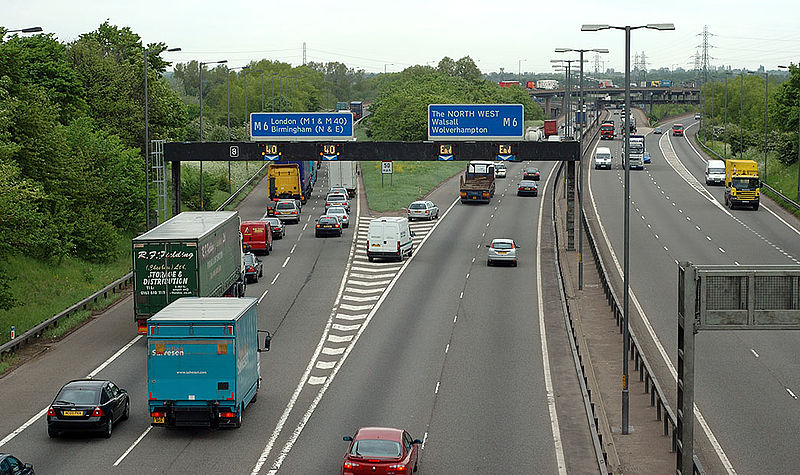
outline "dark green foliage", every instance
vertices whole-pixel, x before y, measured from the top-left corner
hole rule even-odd
[[[212,202],[214,190],[220,181],[220,177],[215,177],[207,172],[203,171],[203,200],[201,209],[200,188],[200,175],[199,168],[195,168],[190,166],[183,166],[181,169],[181,202],[188,208],[192,210],[215,210],[214,202]],[[226,183],[225,188],[227,191],[227,177],[223,177]]]
[[[106,262],[117,255],[122,234],[139,232],[143,223],[144,171],[142,151],[144,143],[144,51],[139,36],[127,29],[106,24],[68,44],[59,43],[52,35],[12,36],[0,41],[0,210],[0,261],[20,253],[56,263],[68,256],[92,262]],[[153,44],[149,56],[150,137],[181,140],[186,122],[186,106],[161,76],[168,63],[158,57],[165,45]],[[0,274],[0,308],[7,309],[15,303],[8,286],[12,273]]]
[[[530,95],[521,87],[500,87],[496,84],[475,77],[472,60],[467,57],[455,62],[444,57],[436,70],[419,66],[410,68],[400,73],[390,82],[385,83],[378,98],[373,103],[370,109],[372,113],[368,123],[368,133],[373,140],[403,140],[418,141],[427,139],[427,105],[437,103],[520,103],[525,106],[525,120],[542,119],[544,115],[540,107],[531,100]]]

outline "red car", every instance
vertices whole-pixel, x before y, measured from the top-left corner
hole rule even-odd
[[[417,471],[419,452],[422,441],[418,439],[413,439],[407,431],[401,429],[377,427],[366,427],[358,429],[354,437],[344,436],[342,440],[350,442],[350,446],[344,456],[342,471],[343,475],[349,475],[368,474],[372,475],[383,474],[403,474]]]

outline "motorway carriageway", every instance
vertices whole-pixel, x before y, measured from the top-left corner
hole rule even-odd
[[[699,123],[684,118],[687,137],[671,137],[671,123],[662,125],[665,135],[653,135],[647,128],[646,147],[653,160],[643,171],[631,170],[630,278],[632,323],[640,340],[651,348],[650,361],[657,363],[662,387],[674,396],[677,341],[676,309],[677,261],[690,261],[696,264],[799,264],[800,246],[798,221],[769,200],[762,200],[760,210],[741,209],[729,210],[724,205],[724,187],[704,185],[705,160],[691,142]],[[759,331],[743,332],[720,331],[699,333],[697,337],[695,361],[696,412],[695,437],[707,461],[714,458],[711,473],[794,473],[800,462],[800,440],[797,436],[796,423],[800,418],[797,396],[800,392],[800,333],[788,331]],[[597,236],[601,246],[613,249],[611,270],[621,275],[623,214],[622,207],[624,172],[621,166],[621,139],[601,142],[599,146],[610,146],[614,157],[612,171],[588,168],[586,209],[589,216],[596,215],[600,231]]]
[[[314,221],[324,210],[325,172],[297,225],[288,225],[286,238],[275,241],[273,254],[265,257],[264,277],[256,284],[248,284],[247,295],[259,297],[259,328],[273,331],[272,351],[261,354],[262,385],[257,403],[247,407],[240,430],[167,430],[151,427],[146,407],[145,341],[135,335],[130,297],[123,300],[40,356],[1,379],[0,451],[13,453],[36,467],[41,473],[111,472],[210,473],[337,473],[347,444],[340,439],[364,425],[401,426],[425,441],[420,464],[421,473],[515,473],[535,467],[542,473],[584,473],[596,470],[585,416],[566,339],[553,266],[550,206],[540,206],[550,199],[543,185],[553,180],[553,164],[541,162],[542,179],[539,197],[516,197],[514,192],[524,164],[510,164],[508,178],[499,180],[498,194],[490,205],[462,205],[456,201],[458,180],[448,182],[431,195],[443,212],[439,221],[414,223],[416,250],[405,263],[367,262],[364,250],[367,223],[361,199],[354,202],[352,223],[341,238],[313,238]],[[116,425],[111,438],[72,436],[48,439],[43,412],[65,380],[88,376],[113,380],[131,394],[131,419]],[[522,247],[519,267],[487,267],[485,244],[495,237],[514,237]],[[267,193],[263,183],[238,208],[244,220],[263,216]]]

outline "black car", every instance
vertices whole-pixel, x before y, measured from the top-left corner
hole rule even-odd
[[[532,180],[539,181],[540,179],[540,172],[538,168],[528,168],[524,170],[523,180]]]
[[[339,220],[336,216],[329,216],[325,215],[317,219],[315,233],[316,238],[328,235],[342,236],[342,226]]]
[[[258,259],[253,253],[249,252],[243,254],[243,260],[245,268],[245,275],[247,282],[258,282],[258,278],[263,276],[263,264],[262,260]]]
[[[120,420],[128,419],[130,412],[130,401],[127,392],[108,380],[83,379],[70,381],[63,386],[48,409],[47,420],[48,435],[55,438],[62,432],[100,432],[107,438],[111,436],[114,423]]]
[[[285,235],[285,226],[279,218],[273,217],[264,217],[259,220],[261,221],[269,223],[272,228],[273,238],[276,239],[282,239]]]
[[[538,196],[538,188],[537,183],[531,180],[521,180],[518,186],[517,195],[522,196],[527,195]]]
[[[28,463],[24,463],[12,455],[0,453],[0,474],[4,475],[8,474],[13,475],[33,475],[35,474],[33,466]]]

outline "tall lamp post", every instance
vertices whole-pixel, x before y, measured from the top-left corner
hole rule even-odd
[[[797,201],[800,202],[800,95],[798,98],[798,174],[797,195]],[[789,66],[781,65],[776,66],[780,69],[785,69],[789,70],[790,68]]]
[[[218,60],[220,61],[203,62],[199,62],[199,86],[200,108],[200,142],[203,142],[203,111],[202,76],[203,66],[211,64],[223,64],[227,63],[227,60]],[[201,210],[204,210],[204,198],[203,193],[204,189],[203,184],[203,162],[201,159],[200,164],[200,192]]]
[[[630,168],[629,163],[630,127],[625,126],[624,159],[623,164],[625,172],[624,185],[624,258],[623,281],[623,319],[624,325],[623,334],[622,421],[622,434],[629,434],[629,395],[628,354],[630,337],[629,320],[629,284],[630,254],[629,250],[630,238]],[[675,30],[674,24],[670,23],[664,24],[649,24],[638,26],[612,26],[605,24],[586,24],[582,26],[581,31],[596,31],[608,29],[616,29],[625,31],[625,100],[624,117],[630,121],[630,35],[633,29]]]
[[[149,97],[148,68],[148,54],[157,49],[144,49],[144,85],[145,89],[144,100],[145,124],[145,146],[144,150],[145,154],[145,192],[146,230],[150,230],[150,212],[149,189],[150,156],[149,149],[149,105],[148,101]],[[181,51],[181,47],[171,48],[165,50],[168,52],[174,52]]]
[[[387,66],[390,65],[394,65],[394,63],[385,63],[384,66],[384,74],[387,74]]]
[[[518,62],[518,76],[520,79],[520,81],[522,81],[521,70],[521,63],[524,61],[526,61],[526,59],[519,59]]]
[[[4,30],[0,36],[1,39],[5,34],[12,33],[33,33],[42,32],[43,28],[39,26],[35,26],[37,27],[30,27],[19,29]]]
[[[230,98],[230,72],[237,69],[246,70],[251,66],[240,66],[242,67],[227,68],[227,118],[228,140],[230,142],[232,138],[231,135],[231,121]],[[231,179],[231,163],[229,159],[228,164],[228,182],[229,194],[233,193],[232,192]]]
[[[579,107],[582,119],[581,122],[581,131],[579,139],[579,148],[581,156],[579,163],[578,193],[579,205],[579,225],[578,229],[579,233],[578,242],[578,286],[579,290],[583,290],[583,263],[582,259],[583,237],[583,221],[584,217],[583,202],[583,163],[582,159],[583,151],[583,138],[585,131],[585,125],[587,121],[584,100],[583,69],[584,61],[583,57],[585,52],[608,53],[610,50],[603,48],[591,49],[556,48],[555,53],[574,52],[578,52],[580,57],[580,80]]]
[[[732,73],[729,71],[725,71],[726,77],[725,76],[724,110],[723,138],[724,153],[723,156],[726,161],[727,159],[727,116],[728,108],[727,110],[728,100],[728,77]]]

